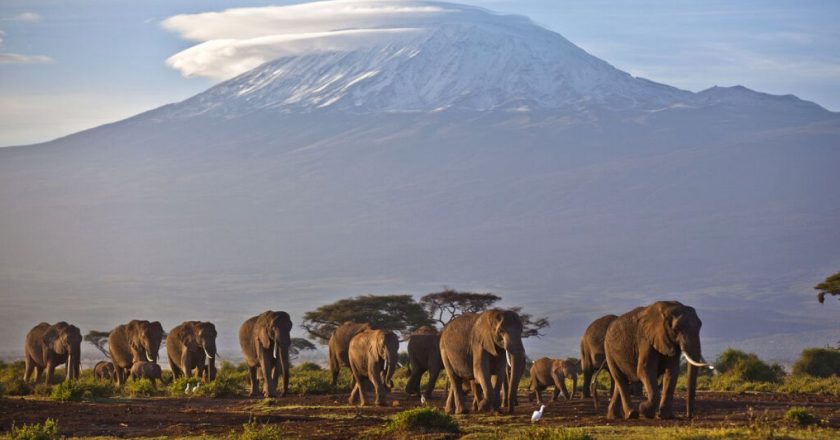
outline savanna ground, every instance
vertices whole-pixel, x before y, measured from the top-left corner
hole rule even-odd
[[[4,395],[0,400],[0,434],[28,438],[21,434],[49,434],[48,429],[21,431],[20,426],[55,420],[56,428],[46,438],[69,437],[132,438],[145,437],[342,439],[347,438],[408,438],[635,439],[659,438],[704,439],[840,438],[840,378],[835,376],[825,379],[791,376],[774,383],[753,383],[701,376],[697,402],[697,416],[691,420],[606,420],[607,391],[601,391],[601,407],[596,412],[590,400],[577,399],[549,403],[540,422],[532,424],[529,419],[537,404],[529,401],[526,388],[530,380],[525,377],[519,395],[520,405],[513,414],[467,414],[450,418],[438,412],[406,411],[421,407],[419,399],[398,391],[393,392],[388,406],[361,408],[347,404],[349,377],[345,370],[337,387],[330,387],[328,373],[308,363],[293,369],[289,396],[276,399],[246,398],[243,367],[223,364],[217,381],[185,396],[184,389],[195,385],[196,380],[183,380],[155,387],[145,381],[132,382],[121,388],[93,380],[86,371],[78,383],[30,387],[17,380],[17,364],[5,364],[0,372]],[[685,410],[684,391],[678,391],[674,408],[679,414]],[[438,388],[430,405],[443,408],[443,391]],[[405,425],[407,416],[418,417],[420,427]],[[404,388],[405,376],[397,376],[395,389]],[[735,391],[708,391],[713,388]]]

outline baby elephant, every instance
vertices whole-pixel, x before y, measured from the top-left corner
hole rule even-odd
[[[136,381],[138,379],[142,378],[149,379],[153,385],[156,385],[156,380],[162,380],[162,372],[160,367],[157,363],[153,363],[142,361],[138,361],[133,364],[130,373],[131,378]]]
[[[554,385],[554,390],[552,396],[552,401],[556,401],[559,392],[562,392],[565,399],[569,400],[575,396],[578,368],[576,364],[567,360],[555,359],[550,359],[544,357],[534,362],[530,370],[531,380],[530,390],[534,392],[538,404],[542,406],[541,392],[548,387]],[[572,392],[570,396],[565,383],[565,382],[566,377],[572,380]]]
[[[112,381],[116,380],[115,368],[112,362],[106,361],[98,361],[93,370],[95,379],[100,380]]]

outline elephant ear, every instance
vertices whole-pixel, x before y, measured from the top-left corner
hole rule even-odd
[[[150,323],[150,327],[159,335],[163,336],[165,333],[161,323],[159,321],[155,321]]]
[[[498,356],[496,344],[496,334],[499,330],[503,316],[498,310],[491,310],[482,313],[476,321],[474,325],[473,331],[476,332],[482,348],[492,356]]]
[[[257,338],[261,346],[265,349],[271,348],[271,341],[269,333],[269,329],[271,325],[271,318],[272,312],[265,312],[259,316],[255,324],[255,330]]]
[[[51,348],[59,336],[59,332],[56,326],[50,326],[44,334],[42,338],[44,345]]]
[[[676,353],[676,348],[669,334],[670,326],[671,314],[668,308],[663,303],[659,302],[648,307],[641,312],[640,320],[640,328],[645,338],[654,348],[658,352],[667,356],[674,356]]]

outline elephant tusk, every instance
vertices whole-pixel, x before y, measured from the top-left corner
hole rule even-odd
[[[509,351],[506,351],[506,359],[508,367],[512,368],[512,364]]]
[[[148,352],[145,352],[146,357],[149,362],[154,362],[154,361],[150,356]]]
[[[277,359],[279,356],[279,348],[277,343],[275,340],[274,345],[273,355],[274,359]]]
[[[708,363],[695,361],[685,352],[683,352],[683,355],[687,362],[695,367],[704,368],[708,367],[710,369],[714,369],[714,367],[709,365]]]
[[[213,358],[213,356],[209,355],[209,354],[205,347],[204,350],[204,351],[208,360],[212,360]]]

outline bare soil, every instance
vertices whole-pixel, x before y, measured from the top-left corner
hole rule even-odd
[[[346,395],[330,395],[290,396],[272,401],[240,398],[223,399],[199,398],[111,399],[99,402],[57,402],[32,398],[0,398],[0,433],[9,431],[13,422],[17,424],[42,422],[47,418],[57,419],[62,435],[76,436],[154,437],[163,436],[221,436],[242,428],[252,417],[259,423],[282,423],[284,432],[293,437],[317,439],[335,439],[352,438],[369,429],[383,426],[391,414],[420,405],[418,400],[396,391],[392,396],[395,401],[387,407],[358,407],[346,405]],[[784,413],[792,406],[802,406],[827,421],[828,427],[840,430],[840,397],[760,393],[743,394],[712,392],[698,392],[697,415],[693,420],[679,419],[674,420],[642,419],[625,421],[607,420],[604,416],[607,402],[602,398],[600,410],[596,412],[590,400],[561,401],[549,403],[540,422],[544,426],[582,427],[591,426],[663,426],[730,427],[747,426],[753,423],[782,423]],[[520,405],[513,415],[499,414],[467,414],[457,419],[465,432],[488,431],[527,424],[535,407],[523,393],[520,397]],[[677,395],[674,409],[681,411],[684,407],[682,395]],[[442,407],[440,396],[436,392],[435,406]]]

